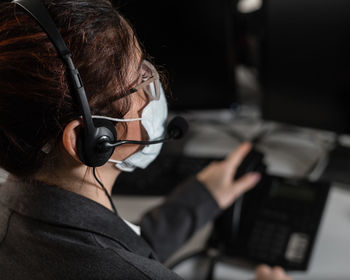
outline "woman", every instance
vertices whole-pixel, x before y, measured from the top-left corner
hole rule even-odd
[[[234,172],[250,148],[249,144],[242,145],[223,161],[212,164],[182,186],[160,206],[144,216],[141,222],[141,233],[118,217],[110,196],[115,178],[123,171],[130,171],[137,167],[146,167],[159,152],[160,146],[121,145],[115,149],[108,162],[97,168],[87,167],[85,155],[81,151],[80,139],[87,126],[72,90],[67,68],[45,32],[23,8],[13,3],[1,3],[0,10],[0,142],[1,147],[0,166],[10,173],[8,180],[0,188],[0,279],[179,279],[176,275],[160,263],[178,248],[199,228],[232,203],[236,197],[254,186],[260,178],[258,174],[248,174],[233,183]],[[112,7],[109,1],[80,0],[72,1],[57,0],[44,2],[71,52],[75,66],[79,69],[96,127],[98,122],[109,123],[118,139],[149,140],[162,136],[167,113],[164,93],[158,81],[158,75],[154,67],[147,62],[130,26]],[[258,279],[288,279],[281,268],[271,269],[263,265],[257,272]]]

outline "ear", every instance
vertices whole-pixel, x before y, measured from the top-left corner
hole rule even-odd
[[[65,149],[68,153],[71,156],[77,161],[81,162],[78,156],[77,149],[77,141],[79,130],[79,126],[81,126],[81,121],[77,120],[74,120],[67,124],[63,132],[62,141],[63,145]]]

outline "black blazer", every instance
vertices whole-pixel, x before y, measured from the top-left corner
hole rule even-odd
[[[204,186],[197,181],[191,180],[185,184],[173,194],[160,206],[145,215],[140,223],[142,238],[133,232],[122,219],[103,206],[89,199],[60,188],[41,184],[29,185],[18,181],[6,182],[0,189],[0,279],[43,279],[47,280],[54,279],[179,279],[179,277],[159,262],[166,259],[188,239],[197,229],[216,216],[220,211],[216,202]]]

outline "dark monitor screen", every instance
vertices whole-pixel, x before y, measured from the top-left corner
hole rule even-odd
[[[283,122],[297,125],[334,131],[340,133],[350,133],[350,0],[265,0],[263,9],[264,19],[263,28],[264,32],[262,48],[262,59],[261,78],[263,91],[262,112],[265,119]]]
[[[229,0],[218,1],[214,0],[165,0],[138,1],[134,0],[120,0],[114,2],[121,13],[127,17],[135,28],[137,34],[148,53],[153,57],[158,65],[164,66],[169,75],[170,85],[173,97],[169,99],[170,108],[176,110],[229,108],[235,101],[234,63],[234,53],[232,11]]]

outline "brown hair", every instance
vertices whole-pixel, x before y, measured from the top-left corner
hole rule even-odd
[[[11,3],[0,3],[0,10],[0,166],[9,172],[19,177],[25,178],[36,173],[50,157],[41,151],[42,147],[50,141],[58,141],[66,124],[74,119],[78,119],[80,115],[79,111],[72,97],[67,83],[66,68],[46,34],[34,19],[27,14],[21,7]],[[93,114],[101,114],[121,118],[129,111],[130,101],[128,97],[120,99],[130,86],[127,81],[130,60],[135,59],[136,40],[128,24],[111,5],[110,1],[104,0],[76,0],[72,1],[56,0],[43,0],[66,43],[72,54],[72,58],[81,75],[90,105]],[[116,111],[115,104],[119,106]]]

